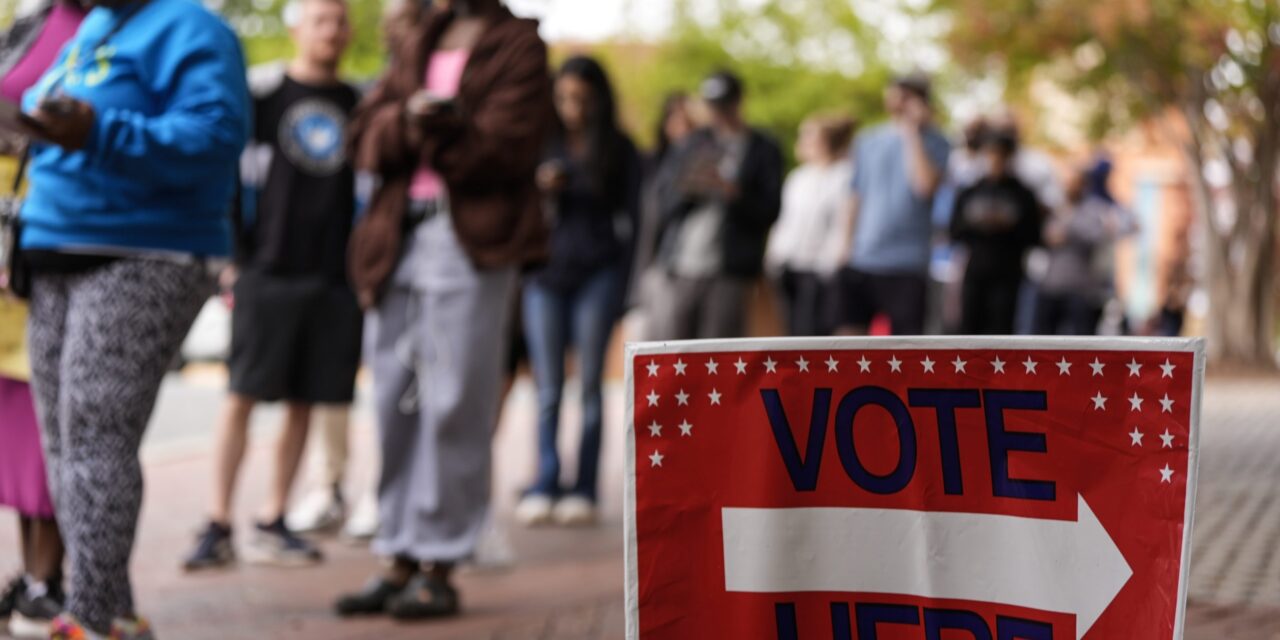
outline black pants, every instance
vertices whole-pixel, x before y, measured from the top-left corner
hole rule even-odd
[[[875,315],[882,314],[889,318],[893,335],[921,335],[924,331],[927,296],[927,278],[923,275],[898,274],[892,275],[868,273],[853,269],[843,269],[839,275],[839,322],[845,327],[861,331],[867,330]]]
[[[778,279],[777,286],[780,295],[787,333],[792,336],[826,336],[834,333],[836,312],[833,302],[833,286],[830,279],[817,273],[786,269]]]
[[[1034,333],[1038,335],[1055,335],[1084,336],[1095,335],[1103,314],[1103,306],[1092,298],[1070,293],[1051,293],[1041,290],[1037,295],[1035,310]]]
[[[1019,292],[1022,278],[1020,273],[1011,274],[1005,273],[995,275],[970,272],[965,273],[962,295],[962,312],[960,332],[966,335],[1013,335]]]

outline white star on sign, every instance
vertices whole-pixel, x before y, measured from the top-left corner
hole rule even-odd
[[[1144,435],[1135,425],[1134,431],[1127,435],[1131,436],[1132,442],[1131,446],[1142,446],[1142,442]]]
[[[652,437],[661,437],[662,426],[658,423],[655,420],[648,428],[650,431]]]
[[[802,356],[796,363],[798,367],[800,372],[808,372],[809,362]]]
[[[931,360],[927,355],[926,357],[921,363],[925,373],[934,373],[934,368],[935,362]]]
[[[1166,377],[1171,378],[1173,377],[1173,372],[1176,366],[1171,363],[1167,358],[1163,365],[1159,365],[1162,370],[1162,378]]]
[[[746,374],[747,363],[743,360],[740,357],[737,362],[733,363],[737,371],[737,374],[742,375]]]
[[[871,368],[872,362],[863,355],[857,364],[859,365],[861,372],[870,372]]]
[[[1139,377],[1142,366],[1138,361],[1137,363],[1136,358],[1131,360],[1132,361],[1125,366],[1129,367],[1130,377]]]
[[[676,371],[676,375],[681,376],[685,375],[686,373],[687,364],[681,360],[677,360],[677,362],[673,366]]]
[[[763,363],[766,368],[767,372],[772,373],[776,373],[776,368],[777,362],[773,361],[771,357],[768,357]]]
[[[661,467],[664,457],[660,452],[655,451],[649,458],[651,462],[651,467]]]
[[[682,437],[686,437],[691,436],[691,432],[693,427],[686,419],[678,426],[681,432]]]
[[[651,361],[647,366],[649,377],[657,377],[660,366],[655,362]]]
[[[1092,369],[1092,376],[1099,376],[1103,375],[1103,370],[1106,365],[1096,358],[1092,363],[1088,364]]]
[[[709,375],[714,375],[718,374],[718,363],[713,359],[707,361],[705,364]]]
[[[1092,400],[1096,410],[1104,410],[1106,406],[1107,398],[1102,395],[1100,391],[1096,395]]]
[[[679,406],[688,406],[688,401],[689,395],[682,389],[675,395]]]
[[[952,363],[956,373],[965,373],[966,369],[967,361],[963,360],[957,355],[955,360]]]
[[[829,372],[837,372],[839,363],[833,356],[829,356],[825,363],[826,363]]]
[[[1143,399],[1135,392],[1133,396],[1127,400],[1131,403],[1131,411],[1142,412],[1142,407]]]
[[[993,367],[995,373],[1005,373],[1005,362],[998,357],[997,357],[991,363]]]
[[[901,366],[902,362],[896,358],[894,354],[888,362],[893,372],[901,372]]]
[[[1065,356],[1061,361],[1056,364],[1059,369],[1059,375],[1070,375],[1070,370],[1072,363],[1066,360]]]
[[[1172,408],[1175,401],[1171,400],[1166,393],[1159,401],[1162,406],[1162,412],[1168,413],[1172,413]]]
[[[1174,436],[1166,429],[1164,433],[1159,436],[1162,441],[1162,448],[1173,448]]]
[[[653,407],[657,407],[660,396],[653,391],[651,391],[647,398],[648,402],[648,406]]]
[[[1023,364],[1026,369],[1026,374],[1035,374],[1038,363],[1032,360],[1032,359],[1029,355],[1027,359]]]
[[[710,403],[713,405],[721,405],[721,396],[723,395],[716,390],[714,388],[709,394]]]
[[[1172,476],[1174,471],[1167,463],[1163,468],[1159,470],[1161,477],[1161,483],[1171,483]]]

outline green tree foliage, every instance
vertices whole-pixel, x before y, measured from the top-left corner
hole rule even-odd
[[[1210,305],[1209,343],[1211,356],[1230,364],[1271,368],[1275,363],[1273,335],[1277,229],[1276,167],[1280,166],[1280,6],[1273,0],[1110,0],[1106,2],[1082,2],[1078,0],[935,0],[935,8],[953,12],[952,51],[962,63],[1002,65],[1014,89],[1024,88],[1035,78],[1054,79],[1093,106],[1095,135],[1147,119],[1175,125],[1163,128],[1168,140],[1184,151],[1192,171],[1189,177],[1205,229]],[[1205,168],[1223,166],[1230,179],[1230,206],[1223,206],[1212,195]]]
[[[249,63],[253,65],[290,58],[293,50],[283,18],[289,0],[208,0],[207,4],[222,14],[241,36]],[[382,0],[348,0],[353,30],[353,39],[344,63],[344,74],[358,80],[368,79],[376,75],[385,64],[385,51],[381,39],[379,25],[382,12]]]
[[[846,113],[864,123],[880,118],[883,112],[881,93],[891,73],[877,55],[875,32],[860,21],[849,0],[768,0],[753,9],[733,0],[718,0],[713,15],[695,15],[688,0],[677,0],[675,24],[668,40],[654,45],[612,44],[594,49],[610,68],[622,100],[625,118],[640,140],[650,143],[662,98],[671,91],[695,92],[701,79],[717,69],[730,69],[743,77],[747,88],[746,113],[749,121],[773,133],[790,152],[800,123],[814,113]]]

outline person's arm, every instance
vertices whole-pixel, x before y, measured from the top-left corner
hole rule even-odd
[[[950,236],[954,242],[965,243],[970,239],[972,230],[965,215],[965,210],[975,188],[971,186],[961,191],[955,198],[950,217]]]
[[[417,150],[411,146],[406,117],[406,101],[394,97],[390,86],[391,78],[385,75],[378,83],[361,101],[351,119],[348,129],[348,153],[354,167],[359,171],[385,176],[411,171],[416,165]]]
[[[933,197],[941,183],[942,171],[934,164],[926,147],[925,135],[921,129],[916,127],[907,127],[905,135],[907,154],[908,170],[913,193],[923,199],[928,199]]]
[[[1043,244],[1043,239],[1045,224],[1045,218],[1040,200],[1035,193],[1028,188],[1022,188],[1020,199],[1020,212],[1017,235],[1020,244],[1028,249]]]
[[[780,149],[771,141],[761,137],[753,137],[758,148],[758,153],[753,171],[741,173],[737,184],[733,186],[725,203],[728,218],[766,232],[778,218],[781,208],[783,173],[783,159]]]
[[[463,106],[473,111],[438,118],[424,128],[424,148],[434,167],[449,184],[477,190],[501,189],[532,175],[540,159],[553,116],[551,80],[547,70],[547,50],[544,42],[532,33],[508,45],[511,50],[502,55],[502,71],[494,80],[492,89],[480,104]]]
[[[624,136],[620,149],[622,154],[622,169],[620,184],[620,206],[627,227],[625,231],[623,264],[626,272],[623,282],[629,285],[631,280],[630,274],[634,268],[638,251],[638,243],[641,231],[641,221],[643,170],[639,152],[631,141]]]
[[[855,143],[851,152],[852,162],[852,173],[849,185],[849,193],[845,201],[841,217],[844,227],[840,232],[844,240],[844,248],[843,253],[846,261],[851,257],[854,249],[857,224],[860,211],[860,194],[863,188],[863,182],[865,178],[863,154],[861,152],[861,137]]]
[[[922,100],[913,97],[907,102],[905,119],[902,128],[906,150],[908,174],[913,191],[920,199],[929,199],[933,197],[941,182],[946,161],[945,149],[939,160],[937,150],[931,148],[926,132],[932,119],[931,108]]]
[[[168,96],[163,111],[155,115],[124,109],[108,107],[97,111],[83,150],[94,164],[108,166],[119,175],[144,176],[153,185],[171,188],[190,186],[208,180],[210,167],[234,166],[247,141],[250,127],[250,101],[243,56],[238,42],[230,30],[221,25],[210,29],[208,23],[189,21],[175,27],[174,32],[165,35],[169,42],[182,44],[183,50],[162,60],[156,71],[155,85]]]

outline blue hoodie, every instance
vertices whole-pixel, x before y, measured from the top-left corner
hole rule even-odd
[[[192,0],[148,0],[142,7],[95,8],[43,78],[24,97],[24,108],[30,113],[51,86],[94,107],[96,120],[85,149],[71,152],[52,145],[34,146],[29,176],[31,185],[23,210],[23,248],[185,253],[205,257],[227,256],[231,245],[229,212],[234,194],[238,159],[249,135],[251,111],[243,55],[236,36],[223,21]]]

